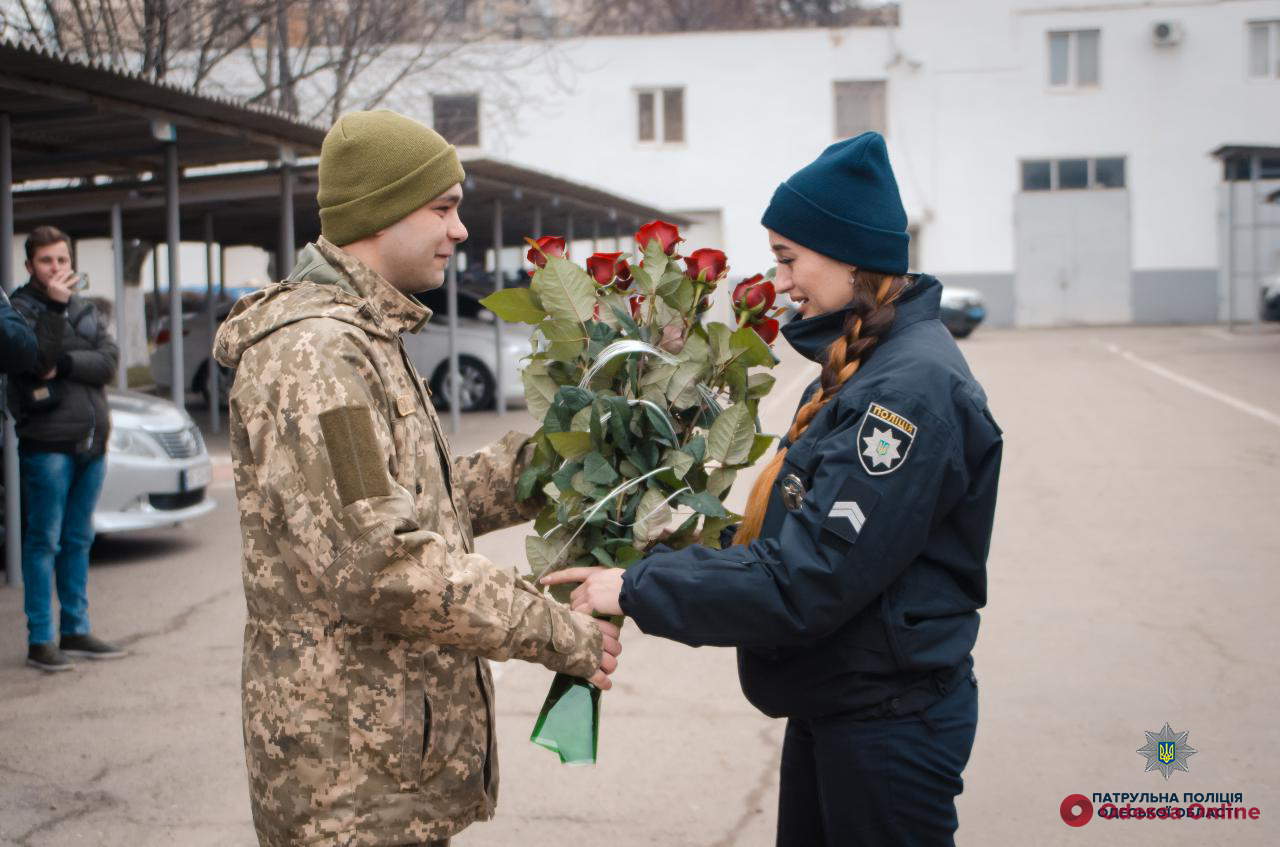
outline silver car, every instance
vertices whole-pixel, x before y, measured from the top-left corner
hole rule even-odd
[[[498,367],[501,367],[506,405],[524,405],[524,392],[520,374],[523,359],[531,354],[530,327],[523,325],[504,324],[503,354],[499,360],[495,341],[494,314],[478,304],[482,294],[459,290],[458,295],[459,314],[457,334],[460,382],[460,410],[466,412],[492,407],[496,396]],[[446,407],[449,394],[448,365],[449,347],[447,317],[444,313],[445,291],[439,289],[418,295],[418,299],[438,314],[420,332],[403,336],[406,350],[414,365],[430,386],[435,404]],[[205,313],[192,313],[184,316],[184,379],[188,390],[204,394],[207,402],[207,377],[212,345]],[[167,391],[172,380],[171,347],[167,321],[162,320],[155,350],[151,356],[151,371],[158,391]],[[220,366],[223,402],[232,383],[233,373]],[[216,317],[220,324],[225,319],[233,303],[221,303]]]
[[[171,402],[135,392],[107,389],[112,426],[107,455],[107,468],[102,492],[94,516],[94,530],[100,534],[163,527],[199,517],[212,511],[217,504],[205,494],[212,479],[212,465],[200,431],[189,415]]]

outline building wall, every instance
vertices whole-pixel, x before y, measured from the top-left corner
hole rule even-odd
[[[918,268],[986,293],[992,324],[1014,320],[1015,207],[1022,159],[1124,156],[1130,204],[1133,319],[1137,322],[1211,320],[1210,300],[1224,306],[1217,291],[1220,164],[1208,154],[1226,143],[1276,144],[1280,137],[1280,81],[1247,77],[1246,21],[1280,17],[1280,0],[1085,3],[1062,0],[903,0],[900,27],[709,33],[579,39],[560,43],[554,64],[531,65],[525,83],[533,90],[558,90],[504,135],[489,134],[484,147],[498,155],[677,210],[721,210],[724,244],[736,272],[752,273],[771,264],[757,221],[776,184],[835,140],[832,83],[840,79],[886,80],[888,92],[886,139],[917,240]],[[1101,29],[1099,86],[1061,91],[1048,85],[1048,31]],[[686,142],[669,146],[636,143],[636,87],[684,86],[686,102]],[[1156,21],[1178,22],[1185,33],[1180,45],[1158,48],[1150,39]]]

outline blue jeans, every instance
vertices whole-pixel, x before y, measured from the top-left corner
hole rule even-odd
[[[835,717],[812,720],[789,719],[782,756],[777,846],[787,847],[952,847],[958,823],[954,799],[963,789],[962,775],[974,742],[977,719],[977,685],[965,675],[952,690],[923,712],[894,718],[857,720]]]
[[[92,517],[102,487],[106,465],[105,456],[87,457],[56,453],[19,451],[20,469],[25,518],[22,548],[22,572],[24,583],[24,608],[28,621],[28,644],[53,643],[52,602],[55,578],[60,610],[60,630],[62,635],[80,635],[90,633],[87,593],[88,559],[94,536]]]

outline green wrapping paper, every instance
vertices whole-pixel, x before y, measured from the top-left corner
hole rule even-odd
[[[530,738],[533,743],[557,753],[562,764],[573,765],[595,764],[597,759],[601,690],[582,679],[557,673],[547,697],[541,709]]]

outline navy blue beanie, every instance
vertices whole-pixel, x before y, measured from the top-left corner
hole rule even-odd
[[[762,217],[763,226],[821,254],[856,267],[899,275],[908,271],[908,246],[907,219],[881,134],[870,132],[831,145],[815,160],[778,187]]]

